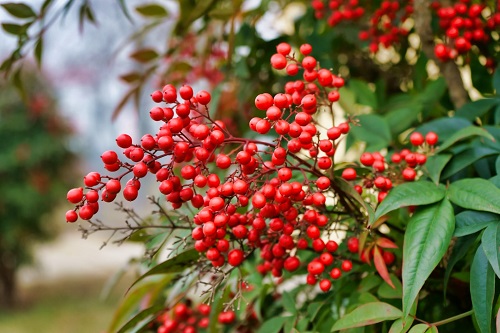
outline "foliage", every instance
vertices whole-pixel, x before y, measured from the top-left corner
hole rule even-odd
[[[274,3],[262,1],[256,9],[246,10],[243,1],[178,1],[179,14],[165,52],[155,44],[134,51],[130,57],[144,67],[121,78],[131,86],[113,115],[131,98],[138,99],[144,83],[156,74],[162,83],[151,96],[156,105],[150,111],[150,117],[162,125],[157,133],[143,135],[140,143],[124,134],[116,140],[126,157],[109,150],[101,155],[107,175],[93,172],[84,177],[85,188],[70,189],[67,199],[76,206],[66,214],[67,221],[88,220],[80,225],[87,233],[109,229],[122,236],[118,240],[144,242],[148,253],[144,274],[133,284],[108,331],[168,332],[197,325],[201,331],[283,332],[448,332],[465,331],[492,332],[498,323],[499,293],[496,287],[499,278],[500,136],[500,71],[494,69],[498,56],[499,4],[458,1],[449,6],[416,0],[403,7],[399,2],[316,1],[282,3],[282,11],[306,3],[307,10],[294,23],[294,33],[265,41],[255,26]],[[94,217],[101,201],[114,201],[119,193],[130,202],[140,194],[140,180],[147,176],[158,179],[161,197],[150,197],[155,209],[150,217],[142,217],[121,203],[117,207],[126,214],[123,227],[112,227]],[[159,2],[134,8],[148,22],[131,38],[138,38],[169,18],[169,12]],[[470,69],[470,81],[482,98],[472,101],[461,77]],[[35,18],[25,7],[9,8],[9,13],[21,19]],[[204,78],[213,92],[195,91],[187,84]],[[27,34],[4,25],[23,41]],[[14,52],[4,69],[18,61]],[[345,120],[337,113],[339,106],[345,113]],[[440,70],[433,72],[430,61]]]

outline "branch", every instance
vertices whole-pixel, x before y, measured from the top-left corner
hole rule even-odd
[[[451,101],[454,105],[455,109],[458,109],[469,101],[468,93],[465,89],[458,67],[453,61],[443,62],[437,59],[434,53],[434,37],[431,25],[431,14],[429,0],[415,0],[414,5],[414,11],[415,29],[421,40],[422,50],[426,56],[437,64],[447,84]]]

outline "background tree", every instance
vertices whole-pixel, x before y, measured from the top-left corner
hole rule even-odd
[[[68,185],[72,183],[72,172],[74,157],[67,147],[67,141],[71,133],[70,128],[58,113],[51,92],[40,76],[31,75],[26,80],[26,103],[20,99],[14,86],[2,80],[0,87],[0,142],[2,142],[0,153],[0,190],[2,194],[0,200],[0,307],[13,307],[17,298],[16,272],[22,265],[30,262],[32,247],[36,242],[54,237],[58,228],[54,227],[50,215],[57,206]]]

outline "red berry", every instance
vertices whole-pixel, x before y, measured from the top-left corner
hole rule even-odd
[[[273,68],[280,70],[285,68],[287,66],[287,62],[286,58],[283,54],[277,53],[272,56],[270,61]]]
[[[331,286],[331,281],[328,279],[322,279],[319,283],[320,289],[324,292],[326,292],[330,290]]]
[[[284,55],[284,56],[288,55],[291,51],[291,46],[287,43],[281,42],[283,43],[278,44],[276,48],[278,53]]]
[[[211,96],[209,92],[203,90],[201,91],[200,91],[196,94],[196,98],[199,103],[203,105],[207,105],[210,101],[211,100]]]
[[[244,258],[244,253],[242,250],[238,249],[232,249],[228,254],[228,263],[233,266],[238,266],[243,262]]]
[[[349,252],[353,253],[357,253],[359,249],[359,239],[355,237],[348,238],[347,245]]]
[[[352,268],[352,262],[349,260],[344,260],[341,265],[341,269],[346,272],[349,272]]]
[[[435,145],[438,141],[438,135],[434,132],[428,132],[425,137],[426,142],[431,146]]]
[[[78,214],[73,210],[68,210],[65,215],[66,219],[67,222],[71,223],[76,222],[78,218]]]
[[[71,203],[76,204],[80,202],[83,198],[83,188],[79,187],[81,188],[75,188],[68,191],[67,196],[67,200]]]
[[[296,270],[300,265],[300,261],[297,257],[293,256],[289,256],[284,262],[284,269],[290,272],[292,272]]]
[[[352,168],[347,168],[343,170],[342,174],[342,178],[343,178],[346,180],[355,180],[357,176],[356,170]]]
[[[423,144],[424,142],[424,138],[422,134],[418,132],[413,132],[410,136],[410,141],[413,146],[419,146]]]
[[[336,268],[334,268],[330,271],[330,275],[332,279],[337,279],[341,277],[342,273],[340,269],[335,267]]]

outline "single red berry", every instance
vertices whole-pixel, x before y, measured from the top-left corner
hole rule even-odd
[[[228,254],[228,263],[233,266],[238,266],[243,262],[244,258],[244,253],[242,250],[238,249],[232,249]]]
[[[199,103],[203,105],[207,105],[210,101],[211,100],[211,96],[209,92],[203,90],[201,91],[200,91],[196,94],[196,98]]]
[[[280,70],[285,68],[287,66],[287,62],[286,58],[283,54],[277,53],[272,56],[270,61],[273,68]]]
[[[431,146],[435,145],[438,141],[438,135],[434,132],[428,132],[425,137],[426,142]]]
[[[300,261],[297,257],[293,256],[291,256],[284,260],[284,269],[290,272],[297,270],[300,265]]]
[[[357,176],[357,173],[355,169],[353,168],[347,168],[342,171],[342,178],[344,178],[346,180],[355,180]]]
[[[330,275],[332,279],[337,279],[341,277],[342,273],[340,269],[335,267],[336,268],[334,268],[330,271]]]
[[[410,136],[410,141],[413,146],[419,146],[423,144],[424,142],[424,138],[422,134],[418,132],[413,132]]]
[[[345,272],[349,272],[352,268],[352,262],[349,260],[344,260],[341,265],[341,269]]]
[[[326,292],[330,290],[331,286],[331,281],[328,279],[322,279],[319,283],[320,289],[324,292]]]
[[[348,238],[347,245],[349,252],[353,253],[357,253],[359,249],[359,239],[355,237]]]
[[[67,200],[71,203],[76,204],[80,202],[83,198],[83,188],[79,187],[80,188],[74,188],[68,191],[67,196]]]
[[[78,215],[76,211],[72,210],[68,210],[65,215],[66,219],[67,222],[70,223],[76,222],[78,218]]]
[[[403,178],[407,181],[412,181],[414,180],[416,176],[416,171],[412,168],[408,167],[404,169],[402,173]]]

